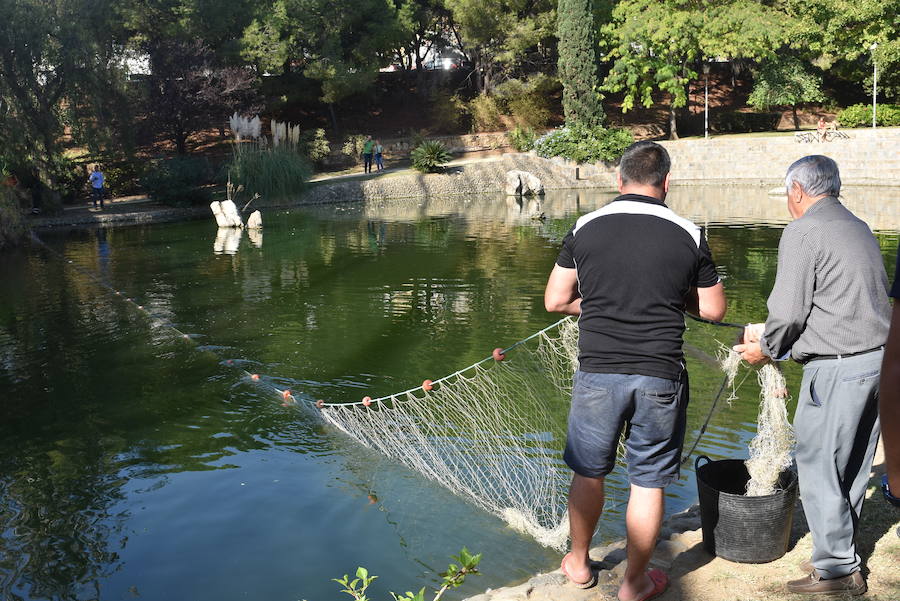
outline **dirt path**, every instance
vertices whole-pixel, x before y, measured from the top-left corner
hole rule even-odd
[[[883,453],[880,447],[869,484],[860,527],[858,545],[870,591],[863,597],[802,595],[795,595],[784,592],[784,582],[803,577],[798,565],[810,556],[812,544],[801,503],[795,508],[793,525],[788,553],[776,561],[764,564],[740,564],[712,556],[703,547],[698,508],[671,517],[665,526],[651,565],[667,572],[671,580],[667,591],[656,599],[660,601],[816,601],[823,599],[861,599],[865,601],[900,601],[900,510],[889,505],[883,500],[880,489],[880,478],[884,472]],[[498,589],[473,597],[467,601],[615,601],[618,584],[625,567],[624,541],[592,550],[591,554],[601,571],[598,585],[592,589],[580,590],[567,583],[560,571],[539,575],[520,585]]]

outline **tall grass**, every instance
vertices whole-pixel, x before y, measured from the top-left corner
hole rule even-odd
[[[227,175],[235,186],[243,186],[245,192],[251,196],[257,194],[262,198],[281,199],[300,193],[312,172],[309,162],[300,154],[283,146],[276,148],[268,148],[261,146],[250,147],[246,146],[234,154],[234,158],[227,168]]]

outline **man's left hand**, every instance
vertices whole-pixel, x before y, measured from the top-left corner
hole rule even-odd
[[[756,342],[750,342],[746,344],[740,344],[733,346],[733,350],[741,354],[742,359],[753,365],[761,365],[771,360],[770,358],[763,353],[759,341]]]

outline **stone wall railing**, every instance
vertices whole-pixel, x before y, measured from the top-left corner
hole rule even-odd
[[[776,184],[782,183],[787,167],[793,162],[806,155],[819,154],[831,157],[839,164],[843,184],[894,186],[900,185],[900,128],[843,130],[850,138],[826,142],[800,143],[791,135],[771,136],[723,137],[659,142],[668,150],[672,160],[671,181],[721,185],[725,182]],[[551,160],[561,169],[568,170],[574,178],[585,179],[597,182],[597,186],[607,186],[616,180],[614,167],[603,163],[579,165],[559,158]]]

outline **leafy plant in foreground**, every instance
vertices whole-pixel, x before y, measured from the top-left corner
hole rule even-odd
[[[419,145],[411,152],[410,156],[413,168],[424,173],[432,173],[440,171],[446,163],[450,161],[452,157],[445,146],[441,142],[435,141],[425,141]]]
[[[481,554],[472,555],[464,546],[458,555],[452,557],[456,563],[450,563],[446,571],[442,575],[441,588],[436,591],[431,601],[438,601],[447,590],[460,586],[464,581],[467,575],[480,573],[477,567],[481,559]],[[332,579],[343,587],[341,591],[351,596],[356,601],[371,601],[365,591],[378,576],[369,576],[367,569],[363,567],[358,567],[355,574],[355,578],[351,580],[346,573],[342,578]],[[392,592],[390,593],[394,601],[425,601],[425,586],[416,593],[409,591],[401,595]]]

